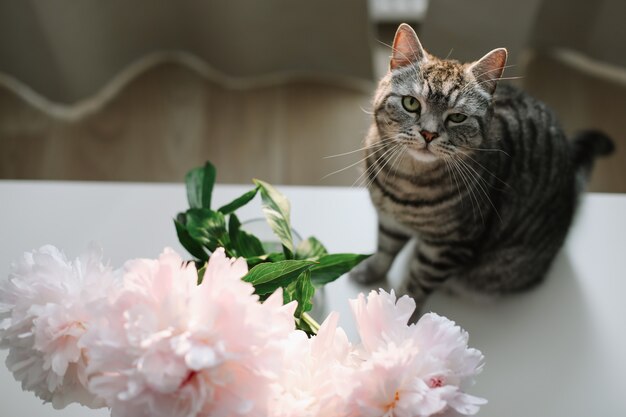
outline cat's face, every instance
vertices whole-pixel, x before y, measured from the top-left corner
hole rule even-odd
[[[375,100],[375,117],[381,140],[399,143],[405,146],[408,154],[418,161],[430,162],[439,160],[457,153],[468,153],[482,144],[484,130],[489,118],[493,92],[506,60],[506,51],[502,49],[494,50],[475,63],[467,64],[435,58],[424,51],[414,31],[407,25],[401,25],[396,35],[389,74],[381,81]]]

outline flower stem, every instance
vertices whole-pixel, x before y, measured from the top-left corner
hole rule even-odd
[[[307,313],[305,312],[306,313],[302,313],[301,318],[310,328],[313,331],[314,335],[318,333],[320,328],[320,324],[313,318]]]

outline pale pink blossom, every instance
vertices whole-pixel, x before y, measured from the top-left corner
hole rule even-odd
[[[223,249],[218,249],[211,257],[201,285],[197,285],[197,273],[193,264],[185,264],[172,249],[166,249],[158,260],[137,260],[126,263],[123,279],[123,287],[115,301],[101,307],[99,324],[91,328],[85,339],[90,357],[88,370],[91,390],[106,399],[113,416],[154,417],[210,416],[214,417],[265,416],[271,385],[276,379],[282,365],[283,342],[294,329],[293,313],[296,304],[282,305],[282,291],[277,291],[261,305],[252,285],[241,280],[248,270],[245,261],[226,258]]]
[[[39,398],[52,403],[55,408],[62,408],[74,401],[93,408],[103,406],[103,401],[86,390],[85,368],[87,359],[85,351],[80,347],[80,341],[93,320],[92,305],[105,297],[113,285],[113,273],[102,264],[100,252],[94,248],[75,260],[70,262],[56,247],[48,245],[27,253],[13,265],[9,278],[0,285],[0,346],[9,350],[6,364],[17,380],[21,381],[23,390],[33,391]]]
[[[352,346],[338,325],[338,313],[330,313],[316,336],[309,338],[302,332],[294,330],[295,302],[284,306],[280,289],[261,304],[252,285],[241,280],[248,270],[244,259],[227,259],[222,248],[212,255],[200,286],[194,263],[186,263],[172,250],[167,248],[157,260],[140,259],[127,262],[122,270],[114,273],[102,265],[100,256],[92,251],[70,263],[55,247],[47,246],[26,255],[14,265],[9,280],[0,285],[0,346],[9,349],[7,365],[24,387],[59,408],[75,401],[93,407],[108,404],[114,417],[240,417],[421,417],[437,415],[475,414],[486,401],[465,392],[482,368],[483,356],[478,350],[468,348],[468,335],[451,321],[432,313],[424,315],[416,324],[407,324],[415,308],[414,300],[380,290],[350,301],[362,343]]]
[[[354,370],[351,346],[343,329],[337,327],[338,313],[332,312],[322,324],[318,334],[310,338],[300,331],[293,332],[285,343],[286,349],[283,369],[278,381],[273,387],[273,394],[270,404],[268,417],[339,417],[345,415],[347,402],[355,385],[353,379]]]
[[[416,328],[406,325],[416,307],[415,301],[405,294],[400,299],[396,299],[394,291],[390,294],[381,289],[379,292],[371,291],[366,300],[365,295],[361,292],[357,298],[349,300],[356,322],[358,332],[365,352],[372,352],[391,342],[400,343],[405,340],[411,338]]]
[[[400,417],[429,416],[445,412],[455,412],[468,415],[475,414],[486,401],[465,393],[464,389],[473,383],[473,377],[481,371],[483,357],[480,351],[467,347],[468,335],[451,321],[432,313],[426,314],[415,324],[408,325],[407,322],[415,307],[413,300],[405,296],[397,300],[393,291],[389,294],[381,290],[368,294],[367,301],[363,295],[351,302],[362,344],[359,354],[363,361],[355,375],[355,380],[360,381],[350,400],[350,416],[375,417]]]

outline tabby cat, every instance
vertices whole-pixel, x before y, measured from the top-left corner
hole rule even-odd
[[[412,28],[404,23],[399,27],[394,40],[389,73],[381,80],[374,97],[374,119],[366,139],[366,171],[369,191],[378,215],[378,248],[375,254],[352,271],[351,276],[359,282],[370,283],[384,279],[395,257],[411,237],[417,240],[408,275],[400,291],[415,297],[419,308],[429,294],[443,285],[480,294],[497,295],[527,289],[541,281],[565,238],[573,217],[577,200],[595,155],[611,153],[613,146],[611,140],[599,132],[586,132],[571,141],[567,140],[553,113],[542,103],[510,85],[502,84],[496,87],[505,66],[507,51],[501,48],[493,50],[476,62],[465,64],[452,60],[439,59],[425,52]]]

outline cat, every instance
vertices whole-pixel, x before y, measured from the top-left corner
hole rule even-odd
[[[407,275],[399,292],[412,296],[420,309],[429,294],[443,286],[455,292],[463,291],[489,296],[495,296],[525,290],[541,282],[565,239],[581,192],[595,156],[610,154],[613,149],[612,141],[601,132],[587,131],[569,142],[554,114],[546,105],[513,86],[498,82],[505,67],[508,52],[503,48],[495,49],[471,64],[436,58],[424,50],[416,34],[410,26],[402,23],[395,34],[389,72],[381,79],[373,100],[373,122],[366,137],[366,172],[370,196],[378,214],[378,250],[351,272],[351,278],[362,283],[373,283],[384,279],[395,257],[410,239],[415,238],[416,244]]]

